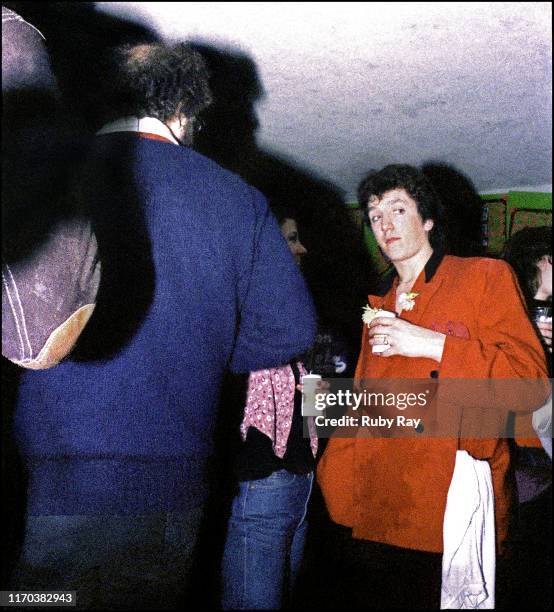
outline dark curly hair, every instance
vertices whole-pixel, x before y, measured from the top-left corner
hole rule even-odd
[[[209,74],[202,56],[187,45],[182,43],[170,47],[159,42],[133,45],[124,45],[113,49],[105,59],[105,78],[106,88],[102,93],[103,121],[123,116],[154,117],[164,122],[179,114],[189,119],[194,118],[212,102],[212,95],[208,84]]]
[[[361,182],[358,189],[358,202],[363,209],[365,222],[369,224],[368,215],[368,202],[374,196],[380,198],[388,191],[395,189],[404,189],[416,203],[418,212],[423,221],[430,219],[435,223],[430,231],[429,236],[430,243],[433,249],[444,249],[445,244],[443,224],[444,215],[442,204],[433,186],[420,169],[409,165],[393,164],[385,167],[379,171],[371,170]]]
[[[537,292],[540,280],[538,262],[545,256],[552,258],[552,243],[551,228],[546,226],[539,227],[527,227],[513,234],[504,246],[503,258],[511,265],[515,272],[526,300],[530,302]]]

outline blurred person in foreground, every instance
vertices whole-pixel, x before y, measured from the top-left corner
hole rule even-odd
[[[5,519],[2,532],[2,585],[8,584],[20,543],[25,502],[25,475],[13,436],[13,415],[19,379],[25,369],[43,369],[55,366],[70,352],[94,310],[100,275],[97,244],[89,218],[67,197],[67,187],[88,136],[76,129],[74,117],[60,91],[44,36],[35,26],[13,10],[2,5],[2,344],[2,441],[1,446],[3,507]]]
[[[446,379],[515,378],[542,379],[547,375],[543,352],[529,321],[512,271],[506,263],[484,258],[461,258],[444,254],[441,203],[431,185],[419,169],[404,165],[392,165],[368,174],[359,186],[359,205],[366,207],[368,219],[379,246],[395,267],[377,294],[369,296],[369,306],[397,314],[389,319],[377,314],[363,331],[361,352],[355,377],[357,381],[376,379],[426,379],[430,382]],[[348,583],[342,585],[341,602],[354,608],[437,608],[441,600],[441,570],[444,566],[443,525],[454,471],[458,469],[458,456],[482,467],[494,492],[494,518],[489,515],[496,527],[496,548],[501,554],[513,512],[514,486],[508,440],[501,438],[466,439],[454,430],[449,437],[420,437],[417,429],[402,437],[379,432],[330,439],[318,467],[318,478],[341,550],[341,564]],[[495,593],[492,584],[479,584],[484,599]],[[465,500],[474,495],[469,482],[461,482]],[[469,399],[488,407],[491,398],[474,397]],[[372,347],[385,344],[384,352],[372,352]],[[461,573],[469,574],[470,564]]]
[[[2,134],[2,355],[19,366],[30,369],[44,369],[54,366],[69,353],[93,312],[100,279],[97,243],[87,213],[67,193],[68,184],[75,169],[75,161],[84,150],[87,136],[78,133],[74,120],[60,92],[43,35],[34,25],[26,21],[17,13],[2,6]]]
[[[78,608],[175,608],[181,605],[210,483],[209,470],[217,403],[224,370],[247,372],[286,363],[310,346],[315,332],[315,317],[309,293],[262,195],[191,148],[200,112],[212,101],[203,59],[186,45],[143,44],[118,48],[106,59],[104,89],[98,94],[100,129],[74,189],[93,219],[103,271],[95,312],[73,355],[55,368],[23,377],[15,419],[15,435],[29,471],[28,501],[24,544],[13,587],[22,590],[76,590]],[[288,279],[286,283],[275,283],[275,276]]]

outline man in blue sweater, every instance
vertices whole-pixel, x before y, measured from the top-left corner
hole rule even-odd
[[[22,380],[14,423],[15,434],[30,473],[25,537],[15,589],[77,590],[77,606],[87,608],[173,608],[185,585],[208,487],[207,469],[212,450],[216,408],[223,371],[245,372],[283,364],[309,347],[315,334],[315,317],[311,297],[262,195],[239,179],[189,148],[200,112],[211,100],[203,58],[184,45],[147,44],[119,49],[106,73],[103,114],[105,120],[73,192],[90,210],[102,265],[102,278],[94,313],[72,356],[51,370],[27,373]]]

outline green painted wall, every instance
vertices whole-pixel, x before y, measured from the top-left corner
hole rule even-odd
[[[552,210],[552,193],[535,192],[510,191],[506,194],[481,194],[482,199],[492,199],[496,198],[507,197],[506,223],[506,227],[509,227],[510,217],[514,208],[525,208],[541,210]]]
[[[507,194],[480,194],[483,199],[499,198],[508,195],[508,206],[539,209],[548,210],[552,210],[552,193],[534,192],[509,191]]]
[[[552,211],[552,193],[538,192],[510,191],[504,194],[480,194],[483,199],[505,198],[507,202],[506,211],[506,231],[509,232],[512,212],[516,209],[526,209],[548,211]]]

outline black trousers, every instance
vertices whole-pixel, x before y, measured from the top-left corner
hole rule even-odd
[[[497,574],[496,605],[497,609],[517,609],[522,608],[543,610],[552,609],[552,486],[538,496],[519,506],[516,527],[506,546],[503,558],[497,559]]]
[[[441,572],[442,554],[416,551],[363,540],[353,539],[351,529],[336,525],[326,530],[326,546],[327,554],[320,561],[320,568],[326,567],[320,574],[319,587],[323,589],[325,594],[320,603],[323,609],[381,610],[392,609],[440,609]]]

